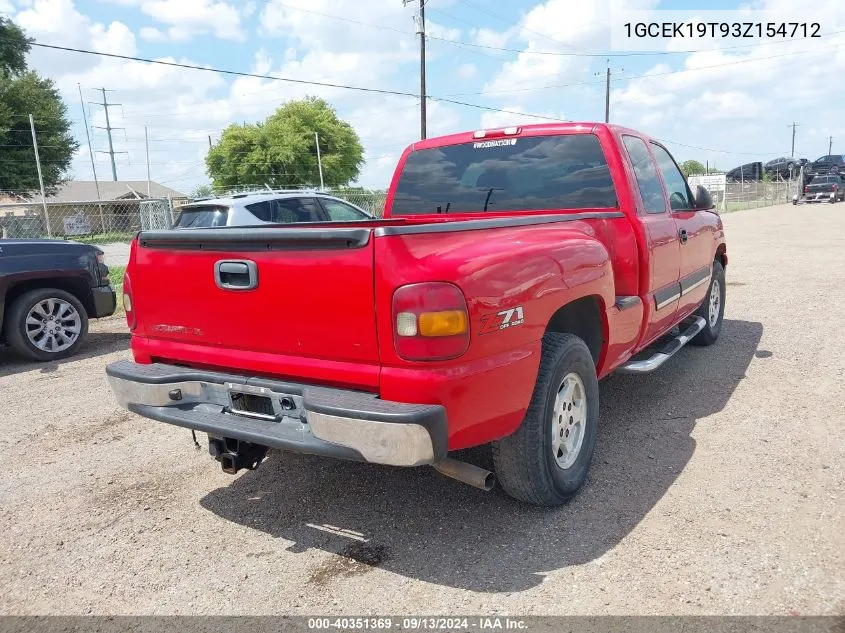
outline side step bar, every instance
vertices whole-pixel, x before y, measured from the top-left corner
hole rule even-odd
[[[706,322],[704,318],[700,317],[695,317],[691,325],[671,341],[660,351],[648,359],[636,361],[629,361],[620,367],[616,372],[630,374],[640,374],[649,373],[659,368],[682,348],[706,326]]]

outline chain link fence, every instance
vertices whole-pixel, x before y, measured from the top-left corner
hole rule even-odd
[[[141,199],[111,201],[49,202],[45,204],[36,201],[24,203],[0,204],[0,230],[4,238],[49,238],[66,239],[94,243],[129,242],[137,231],[142,230],[170,228],[173,222],[175,207],[173,201],[166,199]]]
[[[46,238],[69,239],[89,243],[102,244],[131,241],[138,230],[163,230],[171,228],[183,204],[191,202],[190,198],[100,201],[48,202],[45,206],[39,201],[0,204],[0,236],[7,238]],[[382,217],[387,192],[350,189],[339,189],[324,192],[354,204],[377,217]]]
[[[727,212],[778,205],[791,202],[793,195],[801,193],[803,180],[801,176],[791,179],[781,179],[770,181],[756,181],[750,180],[742,181],[714,182],[703,181],[701,185],[709,190],[718,212]]]

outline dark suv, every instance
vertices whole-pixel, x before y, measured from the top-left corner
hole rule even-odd
[[[72,355],[83,342],[88,332],[88,319],[112,315],[116,307],[115,293],[109,281],[108,270],[104,263],[103,252],[94,246],[57,240],[0,239],[0,337],[20,355],[39,361],[57,360]]]
[[[801,166],[806,164],[809,161],[805,158],[783,157],[779,157],[764,164],[764,171],[770,174],[785,177],[790,177],[797,174]]]
[[[813,174],[828,174],[845,173],[845,155],[841,154],[823,156],[808,165],[808,171]]]

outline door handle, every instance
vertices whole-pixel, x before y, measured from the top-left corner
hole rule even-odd
[[[679,231],[680,244],[685,244],[688,240],[688,234],[686,229],[682,228]]]
[[[233,290],[248,290],[256,288],[258,284],[258,277],[257,268],[255,262],[247,260],[221,260],[215,263],[214,270],[214,274],[216,285],[222,289]]]

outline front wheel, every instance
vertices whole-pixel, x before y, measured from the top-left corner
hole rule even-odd
[[[725,271],[720,261],[714,259],[711,276],[711,283],[704,300],[694,315],[704,319],[706,323],[705,327],[690,341],[691,345],[708,346],[714,344],[718,338],[722,326],[725,302]]]
[[[494,443],[493,454],[496,475],[504,491],[515,499],[537,505],[551,506],[560,505],[575,495],[586,479],[596,440],[599,402],[598,382],[592,357],[584,341],[571,334],[549,333],[543,337],[540,365],[534,391],[525,418],[515,433]]]
[[[88,320],[86,312],[80,301],[74,296],[62,290],[50,288],[32,290],[23,294],[12,303],[5,320],[5,332],[8,343],[18,354],[39,361],[57,360],[68,357],[76,351],[86,337],[88,329]]]

